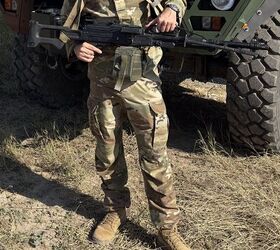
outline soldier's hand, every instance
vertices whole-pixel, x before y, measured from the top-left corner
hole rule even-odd
[[[96,54],[102,54],[102,51],[96,47],[89,43],[85,42],[84,43],[77,45],[74,49],[74,51],[78,59],[85,62],[92,62]]]
[[[172,9],[167,7],[164,10],[157,18],[153,20],[144,27],[147,28],[148,28],[154,25],[156,25],[158,30],[161,32],[170,32],[174,30],[176,28],[177,24],[177,13],[173,10]]]

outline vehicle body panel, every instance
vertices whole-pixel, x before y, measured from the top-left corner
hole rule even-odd
[[[251,36],[254,34],[255,30],[271,16],[276,11],[280,10],[280,1],[278,0],[265,0],[260,8],[259,8],[248,22],[249,31],[245,32],[247,31],[241,30],[241,32],[237,35],[237,39],[241,41],[247,39],[245,40],[250,40]]]
[[[182,25],[188,32],[193,33],[208,39],[216,39],[228,41],[234,39],[237,35],[243,31],[242,27],[253,17],[265,0],[240,0],[233,10],[226,11],[212,10],[203,10],[199,9],[200,0],[195,0],[190,8],[187,12],[183,19]],[[194,30],[191,20],[193,16],[200,17],[206,16],[211,17],[220,17],[225,18],[225,23],[220,31],[208,31]],[[192,49],[181,49],[180,52],[199,54],[215,55],[220,51],[216,51],[211,52],[197,49],[196,50]]]

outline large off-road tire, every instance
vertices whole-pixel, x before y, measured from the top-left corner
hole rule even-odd
[[[87,83],[86,72],[86,66],[76,62],[76,65],[68,63],[66,58],[61,56],[53,57],[48,56],[47,51],[42,47],[34,48],[27,48],[27,38],[23,35],[15,36],[14,51],[14,61],[15,77],[19,87],[33,100],[34,100],[45,106],[56,108],[66,105],[70,105],[75,103],[81,101],[86,83]]]
[[[268,43],[269,51],[258,51],[258,57],[245,56],[233,53],[230,58],[230,66],[228,72],[227,103],[227,113],[230,133],[235,141],[259,151],[268,151],[280,152],[280,97],[279,99],[280,88],[280,11],[277,12],[257,29],[255,36]]]

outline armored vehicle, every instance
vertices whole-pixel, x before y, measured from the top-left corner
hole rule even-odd
[[[230,134],[236,142],[261,151],[265,150],[280,151],[280,76],[279,72],[280,66],[280,0],[188,0],[188,9],[183,19],[182,28],[190,34],[210,40],[249,43],[256,40],[264,42],[267,46],[267,50],[256,50],[255,56],[232,51],[227,53],[219,49],[185,48],[166,51],[162,66],[163,69],[176,73],[180,71],[187,75],[191,75],[193,79],[206,80],[215,77],[224,77],[227,81],[227,115]],[[57,24],[63,22],[59,15],[63,0],[35,0],[29,1],[1,0],[0,8],[4,14],[7,24],[18,34],[15,39],[14,54],[17,79],[24,90],[33,97],[39,96],[40,100],[51,105],[56,105],[61,99],[60,95],[68,89],[70,94],[77,94],[81,89],[81,85],[85,80],[86,65],[77,61],[69,62],[66,58],[65,51],[56,49],[48,44],[32,49],[26,47],[27,35],[29,28],[28,22],[31,18],[45,24]]]

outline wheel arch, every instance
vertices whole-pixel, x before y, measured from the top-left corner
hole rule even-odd
[[[280,1],[278,0],[265,0],[261,6],[256,12],[254,16],[249,20],[247,24],[248,28],[246,29],[242,29],[236,38],[241,41],[245,40],[250,41],[254,35],[260,25],[264,23],[275,13],[275,10],[279,10],[280,8]]]

